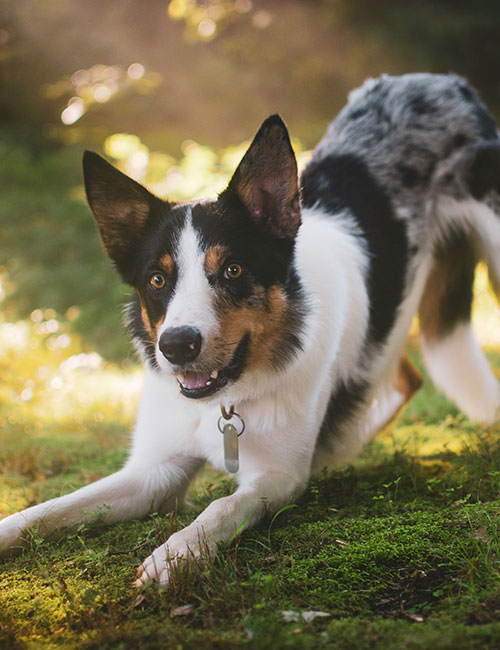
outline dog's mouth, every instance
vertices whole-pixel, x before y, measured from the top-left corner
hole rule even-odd
[[[199,399],[211,396],[223,388],[231,381],[236,381],[243,372],[249,352],[249,334],[245,334],[238,345],[229,364],[221,369],[216,369],[211,372],[190,370],[176,376],[181,394],[192,399]]]

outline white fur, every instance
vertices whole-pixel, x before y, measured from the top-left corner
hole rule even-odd
[[[180,235],[178,246],[179,255],[178,260],[178,279],[173,297],[170,302],[163,322],[158,331],[158,342],[162,333],[171,328],[186,326],[192,326],[199,329],[204,342],[209,341],[211,336],[217,329],[217,321],[213,306],[213,293],[204,270],[204,255],[201,250],[198,238],[191,222],[191,208],[186,217],[186,224]],[[156,358],[159,367],[167,372],[172,372],[172,367],[160,350],[157,343]]]
[[[454,401],[471,419],[488,424],[492,423],[497,419],[500,402],[500,392],[498,382],[492,372],[488,363],[475,338],[469,323],[458,325],[452,333],[434,343],[430,343],[423,339],[422,347],[427,366],[434,382],[437,386],[442,388],[446,395]]]

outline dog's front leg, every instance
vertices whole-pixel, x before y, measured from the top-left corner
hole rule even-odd
[[[306,481],[302,481],[275,469],[268,469],[265,473],[245,478],[234,494],[219,499],[210,504],[189,526],[173,534],[166,543],[156,549],[143,563],[138,570],[136,586],[140,586],[151,581],[156,581],[163,585],[168,584],[170,569],[173,563],[183,559],[205,559],[216,552],[218,544],[230,541],[235,534],[251,526],[261,519],[267,510],[271,512],[275,511],[295,498],[304,490]]]
[[[184,457],[145,466],[129,461],[122,470],[71,493],[31,507],[7,517],[0,522],[0,555],[5,555],[20,545],[23,535],[28,529],[36,527],[38,533],[45,537],[59,530],[70,529],[83,522],[98,520],[109,523],[143,517],[149,513],[157,510],[166,511],[175,507],[178,500],[182,501],[190,479],[200,463],[197,459]]]

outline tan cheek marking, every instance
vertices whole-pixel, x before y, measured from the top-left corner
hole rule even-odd
[[[275,286],[268,291],[267,298],[268,307],[254,308],[245,307],[241,308],[229,308],[224,315],[224,324],[222,330],[222,336],[225,341],[237,344],[246,332],[251,334],[251,346],[248,367],[253,367],[264,364],[269,360],[282,333],[287,310],[287,300],[282,288]]]
[[[159,264],[164,271],[168,274],[172,273],[174,269],[174,263],[173,259],[171,255],[167,253],[166,253],[159,259]]]
[[[270,359],[283,333],[283,329],[287,313],[287,299],[283,289],[278,286],[274,286],[268,292],[268,309],[263,311],[259,321],[261,328],[259,334],[253,343],[251,356],[249,365],[254,366],[263,364]]]
[[[210,275],[215,273],[219,270],[223,263],[225,258],[227,255],[227,251],[221,246],[214,246],[208,248],[205,255],[205,259],[204,264],[207,275]]]
[[[141,317],[145,328],[152,342],[156,342],[158,335],[158,330],[161,325],[164,321],[165,317],[164,315],[159,319],[155,322],[151,322],[145,306],[141,295],[139,293],[139,297],[141,305]]]

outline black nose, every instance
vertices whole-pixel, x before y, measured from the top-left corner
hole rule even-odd
[[[194,360],[198,355],[200,351],[202,342],[202,337],[200,332],[197,328],[191,327],[177,327],[166,330],[161,336],[159,342],[159,348],[168,361],[175,365],[183,365]]]

